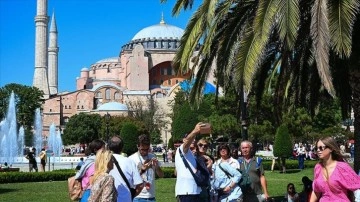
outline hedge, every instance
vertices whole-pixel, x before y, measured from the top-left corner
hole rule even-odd
[[[75,175],[74,170],[68,169],[63,169],[61,170],[57,170],[49,172],[6,172],[0,173],[0,183],[9,183],[30,182],[35,182],[58,181],[66,181],[70,177]],[[174,174],[175,167],[162,167],[164,174],[164,178],[172,178],[176,177]],[[286,160],[286,169],[298,169],[298,160]],[[263,166],[265,170],[270,170],[272,162],[273,161],[263,160]],[[313,168],[318,161],[305,161],[305,168]],[[278,169],[276,165],[274,169]]]
[[[75,174],[74,170],[70,170],[66,171],[62,170],[62,171],[41,172],[6,172],[0,173],[0,183],[9,183],[30,182],[37,182],[56,181],[64,181],[68,179],[70,177],[75,175]]]

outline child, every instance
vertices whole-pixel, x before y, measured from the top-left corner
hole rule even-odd
[[[299,196],[295,189],[295,187],[293,183],[289,183],[287,186],[287,193],[285,195],[283,202],[299,202]]]

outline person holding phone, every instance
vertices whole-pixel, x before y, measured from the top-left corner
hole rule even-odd
[[[158,177],[163,178],[164,174],[161,168],[158,160],[154,154],[149,153],[150,149],[150,139],[149,135],[142,134],[138,137],[138,141],[137,145],[138,151],[130,156],[129,159],[133,161],[136,165],[145,185],[141,192],[133,200],[133,202],[155,201],[155,173]]]

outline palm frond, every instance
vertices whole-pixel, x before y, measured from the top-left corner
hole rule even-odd
[[[195,0],[177,0],[173,8],[172,13],[173,16],[178,16],[182,9],[184,10],[191,9],[192,9],[192,8],[194,1]],[[167,2],[167,0],[160,0],[161,3],[163,3]]]
[[[252,83],[253,76],[258,66],[258,65],[262,63],[263,57],[264,48],[266,44],[261,41],[259,35],[255,35],[252,26],[249,24],[247,24],[243,35],[241,38],[240,47],[235,63],[236,67],[235,71],[235,75],[238,81],[244,80],[245,91],[250,91]]]
[[[330,95],[334,96],[335,94],[331,76],[329,68],[329,42],[330,38],[329,33],[329,23],[327,9],[327,0],[316,0],[312,8],[311,33],[312,40],[313,40],[315,60],[316,62],[319,75],[325,88],[329,93]]]
[[[300,15],[299,4],[298,0],[280,0],[279,3],[279,8],[278,12],[279,16],[279,25],[278,23],[279,33],[280,39],[285,43],[288,50],[292,50],[294,46],[296,38],[297,38],[297,31],[299,26],[300,20]]]
[[[331,46],[340,57],[350,57],[351,52],[352,38],[352,34],[353,26],[356,15],[359,11],[359,4],[360,6],[359,0],[333,0],[329,2],[329,25],[331,40]]]
[[[206,33],[207,28],[205,22],[208,8],[211,0],[205,0],[192,17],[189,22],[181,39],[180,46],[178,50],[176,55],[173,60],[173,66],[176,72],[181,74],[186,73],[189,69],[189,61],[197,46],[202,36]]]
[[[274,18],[276,14],[279,2],[279,0],[268,0],[266,1],[260,1],[259,4],[254,21],[254,32],[258,34],[265,38],[268,38],[270,32],[271,32],[274,22]]]
[[[204,40],[203,47],[203,54],[207,54],[210,50],[209,50],[216,34],[219,32],[218,28],[218,24],[220,24],[226,17],[232,4],[232,1],[224,1],[226,2],[220,4],[219,6],[221,7],[220,9],[216,9],[217,11],[215,16],[215,5],[216,7],[215,1],[208,7],[210,7],[210,11],[208,12],[207,19],[208,27],[210,27]]]

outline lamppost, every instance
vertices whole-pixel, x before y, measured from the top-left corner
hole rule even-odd
[[[248,94],[245,90],[243,85],[240,91],[241,110],[241,117],[242,135],[242,140],[248,140],[248,131],[247,114],[247,98]]]
[[[105,115],[106,129],[106,139],[105,137],[106,141],[107,143],[109,139],[109,124],[111,117],[111,115],[107,112]]]

